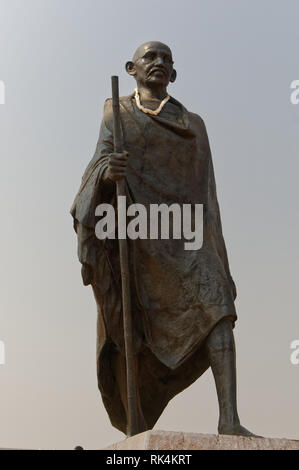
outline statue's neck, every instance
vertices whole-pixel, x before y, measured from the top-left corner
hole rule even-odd
[[[150,88],[139,85],[137,86],[138,89],[141,102],[150,101],[157,102],[161,102],[167,95],[167,91],[166,87],[161,88],[155,87],[157,88]]]

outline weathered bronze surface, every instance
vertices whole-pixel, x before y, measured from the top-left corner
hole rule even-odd
[[[151,204],[204,204],[203,247],[199,250],[184,250],[184,240],[155,240],[145,239],[129,240],[129,253],[135,370],[137,386],[138,431],[142,432],[153,427],[170,399],[190,385],[211,366],[215,380],[220,410],[218,430],[221,434],[251,435],[239,422],[236,401],[236,373],[233,328],[237,317],[234,304],[236,289],[230,273],[225,243],[223,237],[210,146],[204,122],[200,116],[186,110],[184,106],[172,97],[157,116],[146,114],[139,109],[133,94],[120,99],[120,106],[124,153],[115,153],[113,149],[113,121],[111,99],[106,100],[103,119],[96,151],[83,176],[82,183],[71,210],[78,239],[78,253],[82,268],[83,284],[92,286],[98,310],[97,375],[103,401],[113,426],[127,433],[127,402],[118,241],[109,239],[102,241],[95,236],[95,207],[104,202],[116,205],[116,181],[126,176],[127,201],[143,204],[146,208]],[[126,71],[136,79],[142,106],[154,110],[167,95],[167,85],[176,79],[171,50],[160,42],[149,42],[139,47],[133,57],[126,65]]]

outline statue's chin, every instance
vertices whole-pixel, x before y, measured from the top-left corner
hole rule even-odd
[[[163,86],[167,86],[169,82],[165,77],[164,75],[160,74],[156,76],[154,75],[148,78],[147,83],[149,86],[154,84],[155,85]]]

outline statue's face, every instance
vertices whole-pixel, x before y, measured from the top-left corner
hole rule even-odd
[[[167,87],[170,81],[174,81],[175,77],[174,73],[172,55],[170,50],[165,44],[152,42],[139,47],[134,56],[132,62],[128,62],[127,67],[128,72],[135,77],[137,83],[147,86],[160,86]]]

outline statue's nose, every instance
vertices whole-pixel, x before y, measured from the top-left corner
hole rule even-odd
[[[164,63],[163,58],[159,56],[156,58],[155,64],[158,65],[163,65]]]

